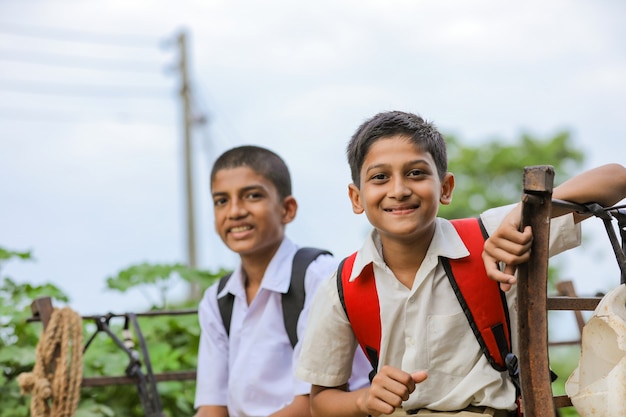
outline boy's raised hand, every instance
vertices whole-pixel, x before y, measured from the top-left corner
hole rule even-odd
[[[380,370],[373,379],[370,388],[363,390],[359,408],[366,414],[374,417],[384,414],[390,414],[394,412],[396,408],[401,407],[403,401],[408,400],[409,396],[415,389],[417,384],[423,381],[427,378],[427,373],[423,371],[418,371],[414,373],[410,374],[399,369],[385,365]]]
[[[490,278],[500,282],[500,286],[503,291],[508,291],[511,287],[511,285],[516,283],[515,271],[518,264],[528,261],[532,242],[532,231],[530,226],[525,227],[523,231],[520,231],[521,217],[521,206],[518,205],[505,217],[500,225],[496,230],[485,242],[482,256],[487,274]],[[499,262],[505,264],[504,270],[499,269]]]

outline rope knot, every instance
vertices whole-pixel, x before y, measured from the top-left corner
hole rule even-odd
[[[33,390],[35,383],[36,379],[35,375],[31,372],[25,372],[18,375],[17,380],[18,384],[20,387],[21,393],[22,395],[26,394],[30,394]]]
[[[59,310],[55,308],[52,313],[50,320],[43,332],[37,345],[35,364],[32,372],[21,373],[17,378],[22,394],[32,394],[30,410],[33,417],[72,417],[75,413],[80,395],[80,388],[82,381],[82,318],[68,306]]]

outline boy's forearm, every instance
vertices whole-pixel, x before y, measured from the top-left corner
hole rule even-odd
[[[368,414],[362,412],[358,407],[357,402],[361,392],[368,388],[364,388],[354,391],[345,391],[342,387],[332,388],[313,386],[311,396],[312,417],[364,417]]]
[[[283,408],[270,415],[269,417],[311,417],[310,399],[310,395],[299,395],[293,398],[295,399],[290,404]]]
[[[626,168],[619,164],[607,164],[589,170],[582,173],[571,178],[560,185],[554,188],[552,198],[583,204],[588,203],[597,203],[603,206],[610,206],[626,198]],[[553,215],[557,216],[566,212],[563,208],[554,207]]]
[[[229,417],[228,411],[226,406],[202,406],[198,408],[198,409],[194,417]]]

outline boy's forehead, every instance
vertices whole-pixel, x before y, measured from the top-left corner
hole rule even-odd
[[[271,181],[261,174],[257,172],[248,166],[237,166],[239,167],[224,168],[217,171],[211,183],[211,188],[212,192],[222,192],[228,190],[256,187],[275,189],[275,187]]]
[[[380,138],[371,145],[366,154],[360,169],[360,181],[363,182],[364,176],[367,177],[372,170],[392,168],[390,167],[397,166],[407,167],[416,164],[425,164],[430,165],[434,172],[437,172],[437,166],[433,156],[429,151],[425,151],[419,144],[414,142],[411,138],[405,135],[397,135],[395,136]]]
[[[416,155],[420,154],[428,157],[432,159],[430,152],[426,151],[408,135],[399,135],[381,137],[372,143],[365,155],[364,161],[375,159],[384,159],[389,156],[393,155],[397,157],[398,154],[404,156],[408,159],[412,159]]]

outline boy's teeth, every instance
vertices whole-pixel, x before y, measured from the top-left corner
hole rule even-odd
[[[240,232],[245,231],[249,229],[249,227],[245,226],[241,226],[239,227],[233,227],[231,230],[231,232]]]

